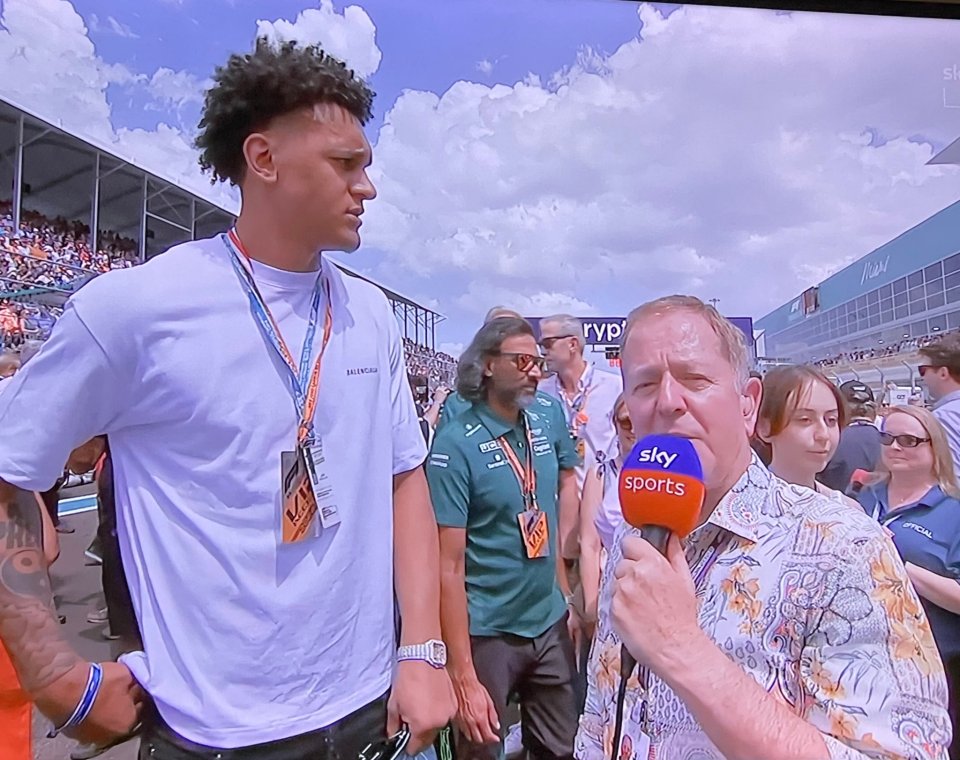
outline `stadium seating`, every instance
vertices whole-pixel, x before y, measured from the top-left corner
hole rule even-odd
[[[17,298],[0,298],[0,344],[4,348],[16,348],[28,340],[45,340],[61,308],[31,301],[31,290],[59,291],[66,295],[91,277],[113,269],[133,266],[137,243],[111,232],[100,232],[100,247],[95,253],[88,247],[89,228],[82,223],[50,218],[24,210],[19,234],[15,231],[10,203],[0,201],[0,294],[18,293]],[[432,350],[405,338],[404,343],[408,374],[428,377],[431,390],[442,384],[454,386],[457,361],[450,355]]]
[[[408,338],[404,338],[404,347],[407,360],[408,374],[428,378],[431,390],[441,385],[445,385],[451,388],[455,387],[456,366],[457,362],[452,356],[442,352],[437,352],[417,344]]]
[[[881,348],[846,352],[815,362],[818,367],[829,368],[844,365],[855,365],[860,363],[883,359],[890,357],[900,357],[913,355],[919,349],[937,342],[946,335],[957,332],[957,329],[947,332],[939,332],[920,337],[908,338]]]

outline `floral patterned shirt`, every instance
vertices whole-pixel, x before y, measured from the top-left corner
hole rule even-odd
[[[874,520],[844,503],[776,478],[754,457],[746,472],[718,505],[709,519],[683,542],[697,590],[700,626],[715,643],[766,691],[820,731],[832,758],[946,758],[951,735],[944,670],[927,621],[893,544]],[[673,691],[652,673],[642,690],[636,672],[628,683],[619,760],[649,760],[635,754],[641,728],[651,737],[651,756],[659,760],[702,760],[723,757]],[[609,760],[612,750],[621,643],[609,623],[613,570],[621,558],[620,543],[629,526],[620,529],[602,578],[599,621],[588,668],[588,695],[575,746],[577,760]]]

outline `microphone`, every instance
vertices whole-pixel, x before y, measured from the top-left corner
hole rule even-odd
[[[705,495],[702,466],[693,444],[688,439],[665,435],[649,435],[637,443],[624,462],[619,481],[619,499],[625,521],[641,531],[642,536],[664,554],[670,533],[674,533],[683,538],[695,528],[699,518]]]
[[[871,476],[871,473],[861,469],[856,469],[852,474],[849,487],[853,495],[858,495],[866,484],[867,485]]]
[[[669,435],[649,435],[640,440],[625,459],[619,481],[619,499],[624,519],[628,524],[640,530],[641,536],[665,555],[671,532],[681,538],[687,536],[697,525],[705,496],[702,465],[694,446],[688,439]],[[622,644],[620,673],[612,760],[618,759],[626,684],[636,665],[636,660]]]

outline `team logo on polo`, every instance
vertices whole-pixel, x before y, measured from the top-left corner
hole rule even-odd
[[[479,449],[481,453],[491,453],[489,452],[500,450],[501,447],[498,441],[494,440],[479,444]]]

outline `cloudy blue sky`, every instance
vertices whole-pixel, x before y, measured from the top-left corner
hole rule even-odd
[[[619,315],[649,297],[677,291],[718,299],[724,313],[756,317],[960,198],[960,169],[926,166],[926,161],[960,134],[960,79],[947,78],[947,70],[960,65],[960,23],[589,0],[267,0],[0,0],[0,93],[79,134],[86,134],[234,210],[237,197],[200,177],[191,143],[206,80],[230,52],[248,49],[258,33],[321,43],[367,77],[379,96],[370,130],[380,197],[369,209],[363,246],[346,263],[448,315],[438,339],[453,351],[468,339],[485,310],[498,302],[534,315],[561,310],[587,315]]]

